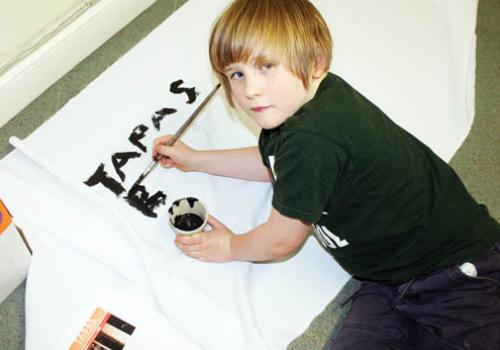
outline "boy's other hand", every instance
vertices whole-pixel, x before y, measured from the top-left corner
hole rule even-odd
[[[187,172],[194,170],[194,157],[197,152],[178,139],[173,146],[168,146],[166,145],[173,136],[174,135],[165,135],[154,139],[152,153],[153,159],[157,159],[162,166],[168,168],[174,167],[182,171]]]
[[[223,224],[212,216],[210,214],[208,218],[208,224],[213,228],[209,231],[206,231],[190,236],[177,235],[175,241],[176,246],[185,254],[201,261],[212,262],[228,262],[233,260],[231,249],[231,240],[234,234]]]

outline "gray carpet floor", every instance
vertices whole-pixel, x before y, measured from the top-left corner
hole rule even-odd
[[[476,116],[471,132],[462,146],[453,158],[451,164],[463,180],[475,198],[480,202],[486,204],[495,218],[500,221],[500,0],[480,0],[477,25]],[[41,95],[0,130],[0,157],[4,156],[13,149],[8,145],[8,138],[13,134],[23,139],[51,116],[115,61],[131,48],[187,0],[159,0],[152,6]],[[348,306],[344,309],[340,308],[341,303],[357,289],[357,281],[351,279],[340,293],[312,323],[305,333],[290,344],[289,349],[323,349],[330,333],[337,332]],[[24,300],[25,284],[21,284],[0,306],[0,350],[24,350]]]

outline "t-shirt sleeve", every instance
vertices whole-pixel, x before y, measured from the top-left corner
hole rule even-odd
[[[335,186],[346,163],[346,152],[340,147],[331,141],[313,134],[301,132],[288,134],[274,156],[274,166],[275,180],[272,206],[283,215],[301,220],[308,223],[314,223],[318,222],[334,191]]]

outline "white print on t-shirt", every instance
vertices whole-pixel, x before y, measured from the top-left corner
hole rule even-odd
[[[313,225],[314,230],[316,235],[323,244],[324,245],[332,249],[341,248],[346,246],[350,244],[344,239],[341,240],[340,238],[326,228],[326,226],[322,225]]]
[[[313,227],[315,234],[322,243],[323,245],[332,249],[341,248],[350,245],[348,241],[339,237],[330,231],[326,226],[322,225],[318,225],[314,224]],[[328,215],[328,212],[323,212],[322,215]]]
[[[269,162],[273,177],[276,182],[277,179],[277,174],[274,167],[275,163],[275,156],[273,155],[269,155],[268,158]]]

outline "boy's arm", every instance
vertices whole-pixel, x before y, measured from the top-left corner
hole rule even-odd
[[[174,146],[165,146],[173,135],[165,135],[155,140],[153,146],[153,157],[159,159],[161,165],[168,168],[174,167],[182,171],[197,171],[217,175],[257,181],[271,181],[272,177],[268,169],[262,162],[258,147],[252,147],[224,150],[209,150],[203,151],[193,149],[178,140]]]
[[[215,175],[225,176],[248,180],[259,181],[272,181],[272,176],[267,167],[263,164],[258,147],[253,147],[223,150],[215,150],[199,151],[195,159],[195,171],[199,171]]]
[[[211,231],[192,236],[177,236],[175,242],[178,248],[182,250],[185,254],[203,261],[222,262],[235,260],[248,261],[268,261],[286,257],[297,251],[303,244],[310,231],[311,225],[298,220],[281,215],[274,207],[267,222],[262,224],[242,235],[235,235],[225,226],[213,217],[209,217],[209,223],[212,227]]]

